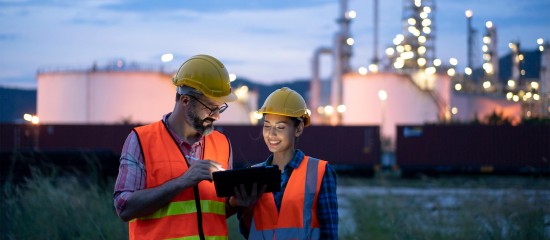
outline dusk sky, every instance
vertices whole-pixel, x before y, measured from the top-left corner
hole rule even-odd
[[[158,66],[164,64],[165,69],[175,69],[182,61],[195,54],[210,54],[222,60],[232,74],[262,83],[274,83],[309,78],[311,74],[311,59],[315,49],[322,46],[331,46],[337,27],[335,20],[339,12],[339,0],[275,0],[253,1],[217,0],[185,1],[111,0],[94,1],[40,0],[0,0],[0,86],[36,87],[36,71],[41,69],[90,68],[95,61],[100,66],[119,59],[140,64]],[[536,39],[550,40],[550,0],[470,0],[460,1],[444,0],[435,2],[436,10],[434,18],[436,39],[436,56],[445,62],[452,57],[458,58],[460,69],[466,64],[466,32],[467,23],[464,13],[468,8],[473,11],[473,25],[478,31],[477,63],[481,63],[481,39],[485,31],[485,21],[492,21],[497,30],[499,56],[509,54],[508,41],[520,41],[522,50],[534,50],[537,46]],[[355,41],[352,65],[354,69],[368,65],[373,55],[373,0],[349,0],[349,10],[357,11],[357,17],[351,24],[351,34]],[[396,34],[402,33],[402,0],[380,0],[380,17],[379,56],[383,56],[385,48],[390,45]],[[165,53],[174,53],[174,60],[169,63],[161,63],[160,56]],[[323,59],[323,75],[330,73],[330,60]]]

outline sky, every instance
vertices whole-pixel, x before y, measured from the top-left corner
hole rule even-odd
[[[338,28],[336,21],[339,14],[340,0],[261,0],[257,1],[227,0],[203,0],[199,1],[169,0],[162,1],[134,0],[0,0],[0,86],[27,88],[36,88],[36,71],[56,69],[86,69],[97,63],[100,67],[120,59],[126,62],[175,70],[186,59],[197,54],[209,54],[221,60],[232,74],[260,83],[269,84],[310,78],[312,53],[319,47],[331,47]],[[550,0],[467,0],[461,1],[447,0],[431,1],[435,5],[434,16],[436,57],[445,61],[452,57],[457,58],[459,67],[466,67],[467,23],[464,12],[470,8],[473,12],[472,24],[478,33],[476,41],[478,46],[476,62],[481,63],[481,39],[485,31],[485,21],[492,21],[497,30],[499,56],[509,53],[508,42],[519,41],[523,50],[535,50],[537,38],[550,41]],[[351,34],[354,39],[352,65],[354,69],[370,64],[374,50],[373,0],[348,0],[348,8],[356,12],[357,16],[351,23]],[[379,56],[383,57],[385,48],[391,45],[394,37],[403,32],[402,25],[403,0],[380,0],[379,5]],[[331,69],[331,59],[323,56],[321,76],[329,76]],[[174,61],[162,63],[159,57],[166,53],[174,53]]]

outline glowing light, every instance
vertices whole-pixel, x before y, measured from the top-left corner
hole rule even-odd
[[[472,69],[468,67],[467,66],[464,70],[465,74],[467,75],[471,75],[472,73]]]
[[[392,48],[387,48],[385,52],[388,56],[390,56],[394,54],[395,52],[396,51]]]
[[[330,115],[334,113],[334,108],[332,106],[328,105],[324,107],[324,111],[326,115]]]
[[[258,120],[262,119],[263,118],[263,114],[260,113],[256,111],[253,113],[253,117]]]
[[[429,34],[431,33],[431,31],[430,27],[424,27],[423,30],[424,33]]]
[[[482,47],[482,51],[484,52],[488,52],[488,50],[489,50],[487,45],[483,45]]]
[[[35,115],[33,117],[32,115],[31,122],[32,124],[37,125],[39,122],[39,117]]]
[[[518,102],[519,100],[519,96],[518,95],[514,95],[512,98],[512,99],[514,102]]]
[[[457,82],[454,86],[454,87],[456,91],[460,91],[462,88],[462,84],[458,83]]]
[[[465,15],[467,18],[471,18],[473,15],[473,11],[469,9],[465,11]]]
[[[397,52],[401,53],[404,52],[404,47],[401,45],[400,45],[396,47]]]
[[[387,100],[388,96],[387,92],[384,90],[379,90],[378,92],[378,96],[381,101],[383,101]]]
[[[242,86],[238,88],[234,91],[235,95],[240,99],[242,99],[246,98],[248,94],[248,90],[249,90],[247,86],[243,85],[245,86]]]
[[[511,100],[513,96],[513,93],[511,92],[509,92],[506,94],[506,98],[509,100]]]
[[[488,36],[484,36],[483,39],[483,43],[488,44],[491,42],[491,38]]]
[[[161,61],[167,63],[165,62],[169,62],[172,61],[174,56],[172,55],[174,54],[168,53],[161,55]]]
[[[409,25],[415,25],[416,23],[416,19],[412,18],[409,18],[407,21]]]
[[[352,19],[356,18],[356,14],[357,15],[355,11],[354,10],[350,10],[352,11],[348,11],[346,14],[346,16],[348,19]]]
[[[421,46],[419,47],[417,52],[421,55],[423,55],[426,51],[426,47],[425,46]]]
[[[358,73],[362,75],[366,75],[368,72],[367,68],[365,67],[361,67],[358,69]]]
[[[531,82],[530,84],[533,89],[538,89],[539,87],[539,83],[537,82]]]
[[[492,29],[493,25],[492,21],[487,21],[486,23],[486,27],[490,29],[491,27]]]
[[[29,121],[29,123],[32,119],[32,115],[30,114],[24,114],[23,118],[24,118],[25,121]]]
[[[458,60],[455,58],[450,58],[449,61],[450,64],[454,66],[456,66],[458,64]]]
[[[405,52],[406,51],[411,51],[412,48],[411,45],[407,44],[408,45],[404,45]]]
[[[414,57],[414,53],[412,52],[402,52],[400,56],[401,58],[407,60],[405,59],[410,59]]]
[[[424,19],[422,22],[422,26],[427,27],[431,25],[431,20],[429,19]]]
[[[317,112],[320,114],[324,114],[324,107],[323,106],[319,106],[317,109]]]
[[[539,46],[539,51],[542,52],[544,51],[544,46],[540,45],[542,46]]]
[[[422,19],[426,19],[428,17],[428,13],[424,12],[422,12],[421,11],[420,16]]]
[[[542,45],[544,42],[545,41],[541,38],[538,38],[537,40],[537,44]]]
[[[452,107],[451,112],[454,116],[455,115],[458,113],[458,108],[456,107]]]
[[[374,73],[378,72],[378,65],[376,64],[370,64],[368,67],[369,71],[373,72]]]
[[[418,58],[417,61],[418,65],[421,66],[425,66],[426,64],[426,59],[424,58]]]
[[[457,73],[456,72],[454,68],[451,68],[447,70],[447,74],[452,77],[453,76]]]
[[[425,43],[426,41],[426,37],[424,36],[419,36],[418,38],[418,42],[421,43]]]
[[[486,90],[487,89],[491,87],[491,82],[490,81],[487,81],[483,82],[483,86]]]
[[[537,101],[540,100],[540,95],[535,93],[534,95],[533,93],[533,99]]]
[[[232,82],[236,80],[237,78],[236,74],[230,73],[229,76],[230,82]]]
[[[436,68],[434,67],[427,67],[429,68],[425,68],[427,69],[425,70],[427,74],[435,74],[436,72]]]
[[[434,59],[433,63],[435,67],[436,66],[440,66],[442,63],[443,62],[439,59]]]
[[[346,106],[344,105],[341,105],[337,106],[337,112],[342,113],[344,113],[346,110]]]
[[[396,59],[396,63],[395,61],[393,65],[395,67],[393,68],[400,69],[404,67],[404,62],[401,58],[397,58],[399,59]]]
[[[515,86],[515,81],[511,79],[507,81],[507,85],[511,88],[514,88]]]
[[[431,13],[431,8],[429,6],[425,6],[423,9],[423,11],[427,13]]]
[[[485,73],[493,73],[493,65],[490,63],[484,63],[483,65],[483,69],[487,72]]]
[[[423,1],[419,0],[415,0],[414,3],[416,7],[419,7],[423,4],[421,2]]]
[[[348,38],[347,37],[346,42],[349,46],[352,46],[354,43],[354,39],[352,38]]]

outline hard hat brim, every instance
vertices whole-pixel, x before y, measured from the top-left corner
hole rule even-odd
[[[232,102],[237,100],[239,98],[233,93],[228,94],[230,95],[220,97],[216,97],[205,95],[207,97],[217,102],[221,103]]]

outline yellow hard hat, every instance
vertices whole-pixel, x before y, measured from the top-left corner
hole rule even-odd
[[[285,116],[292,117],[302,118],[306,127],[310,124],[310,117],[307,111],[307,107],[305,101],[301,95],[295,91],[287,87],[283,87],[273,92],[268,96],[263,105],[258,111],[258,113],[265,114],[273,114]]]
[[[230,84],[229,75],[224,65],[217,59],[208,55],[195,55],[183,63],[176,74],[172,79],[173,84],[178,87],[183,86],[191,87],[199,91],[206,96],[218,102],[229,102],[237,100],[237,96],[231,92],[231,88]]]

